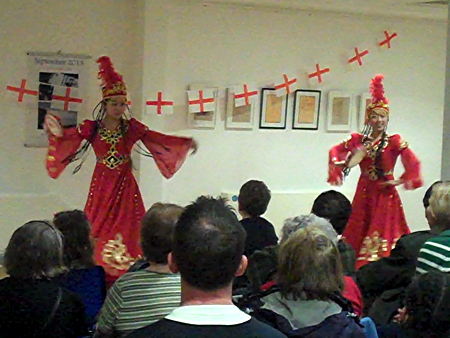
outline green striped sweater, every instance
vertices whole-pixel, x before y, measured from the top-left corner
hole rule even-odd
[[[173,310],[180,305],[180,288],[181,290],[180,278],[179,274],[157,273],[146,270],[142,270],[134,272],[126,273],[118,279],[110,289],[100,313],[98,321],[97,330],[103,333],[114,333],[122,336],[127,334],[134,330],[151,324],[163,318]]]
[[[425,273],[432,270],[437,270],[442,272],[449,273],[450,271],[450,229],[442,232],[439,236],[431,238],[425,242],[420,250],[417,263],[417,267],[416,271],[419,273]]]

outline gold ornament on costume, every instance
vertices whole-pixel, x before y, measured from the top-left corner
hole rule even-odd
[[[105,165],[110,169],[114,169],[124,163],[130,162],[130,157],[126,155],[121,155],[117,150],[116,146],[119,142],[122,137],[122,133],[121,129],[109,130],[105,128],[99,128],[99,135],[101,139],[112,146],[110,148],[104,157],[96,159],[98,160],[96,161]]]
[[[117,233],[115,238],[108,241],[104,246],[102,251],[102,255],[103,261],[112,267],[118,270],[126,270],[137,260],[128,253],[126,245],[123,242],[123,236],[119,233]]]
[[[388,251],[388,241],[381,237],[378,231],[374,231],[370,237],[369,235],[364,238],[363,243],[358,256],[357,260],[369,261],[369,262],[378,260],[383,254]]]

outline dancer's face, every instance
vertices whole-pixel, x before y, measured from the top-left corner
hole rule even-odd
[[[389,119],[387,114],[383,112],[379,112],[373,111],[369,113],[369,118],[368,122],[374,131],[380,131],[380,132],[384,131],[387,126]]]
[[[125,96],[115,96],[117,97],[113,97],[106,100],[106,115],[111,118],[114,119],[120,119],[124,113],[126,108],[126,103],[127,101]]]

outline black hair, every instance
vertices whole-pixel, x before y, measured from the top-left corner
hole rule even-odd
[[[202,290],[216,290],[231,283],[240,264],[244,250],[246,234],[231,207],[227,205],[225,199],[202,196],[186,207],[179,219],[175,228],[173,248],[173,256],[182,278],[190,285]]]
[[[311,212],[317,216],[328,219],[337,233],[342,234],[352,211],[352,206],[350,200],[341,193],[334,190],[329,190],[322,193],[314,200]]]
[[[445,337],[450,333],[450,278],[449,274],[436,271],[432,271],[415,278],[407,288],[405,298],[405,303],[407,318],[403,325],[411,337],[428,337],[432,338]]]
[[[271,197],[270,191],[263,181],[251,180],[242,185],[240,189],[238,200],[240,210],[244,211],[253,217],[257,217],[265,213]]]

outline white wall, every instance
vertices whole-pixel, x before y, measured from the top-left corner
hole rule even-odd
[[[146,2],[146,22],[144,72],[145,93],[161,89],[167,91],[181,105],[175,108],[179,116],[165,118],[147,117],[146,122],[152,127],[182,135],[193,135],[200,143],[200,152],[189,160],[175,177],[159,186],[163,200],[186,203],[201,194],[217,195],[223,192],[237,192],[241,184],[252,177],[263,180],[276,193],[293,192],[318,193],[331,187],[326,184],[327,165],[327,151],[331,145],[344,139],[347,135],[325,132],[326,93],[330,90],[344,90],[356,94],[367,92],[370,78],[377,73],[384,73],[386,91],[391,103],[391,120],[388,131],[399,133],[406,139],[422,161],[426,186],[440,177],[446,44],[446,22],[440,22],[348,15],[317,12],[230,7],[215,5],[206,6],[178,1],[165,1],[164,3]],[[262,87],[279,78],[282,71],[298,74],[302,88],[317,88],[323,91],[319,131],[274,130],[231,131],[224,129],[223,116],[214,130],[186,130],[185,90],[190,83],[204,83],[224,88],[228,85],[253,81]],[[425,227],[421,200],[424,188],[411,192],[401,192],[409,223],[413,230]],[[357,69],[346,66],[346,61],[355,46],[371,50],[363,67]],[[333,69],[322,85],[307,81],[306,72],[314,68],[316,62]],[[385,29],[397,32],[399,36],[388,51],[377,48],[376,42],[382,38]],[[156,200],[157,194],[152,195],[155,183],[142,174],[141,186],[148,201]],[[358,175],[356,169],[342,189],[352,197]],[[309,201],[308,206],[298,204],[297,211],[306,212],[313,201]],[[143,164],[146,173],[153,164]],[[282,218],[272,219],[279,227]],[[403,167],[399,163],[397,173],[401,173]],[[225,109],[222,97],[221,114]],[[269,210],[268,215],[281,213]]]
[[[2,108],[2,116],[0,126],[1,139],[0,156],[1,160],[0,173],[0,250],[4,249],[13,230],[30,219],[51,218],[54,212],[67,208],[83,208],[93,167],[93,155],[76,176],[72,175],[72,170],[66,170],[58,180],[51,180],[46,173],[44,163],[46,148],[25,148],[23,131],[24,127],[25,107],[16,103],[5,90],[6,85],[18,83],[22,78],[27,76],[26,51],[36,51],[87,54],[92,56],[88,72],[90,81],[86,106],[88,110],[82,113],[82,119],[91,117],[91,110],[101,97],[96,76],[97,67],[94,60],[100,55],[110,55],[118,71],[123,73],[133,99],[140,103],[141,97],[140,88],[143,38],[142,29],[143,22],[141,1],[99,0],[94,1],[86,0],[73,1],[63,0],[1,0],[0,33],[2,46],[0,50],[1,69],[0,76],[0,104]]]

